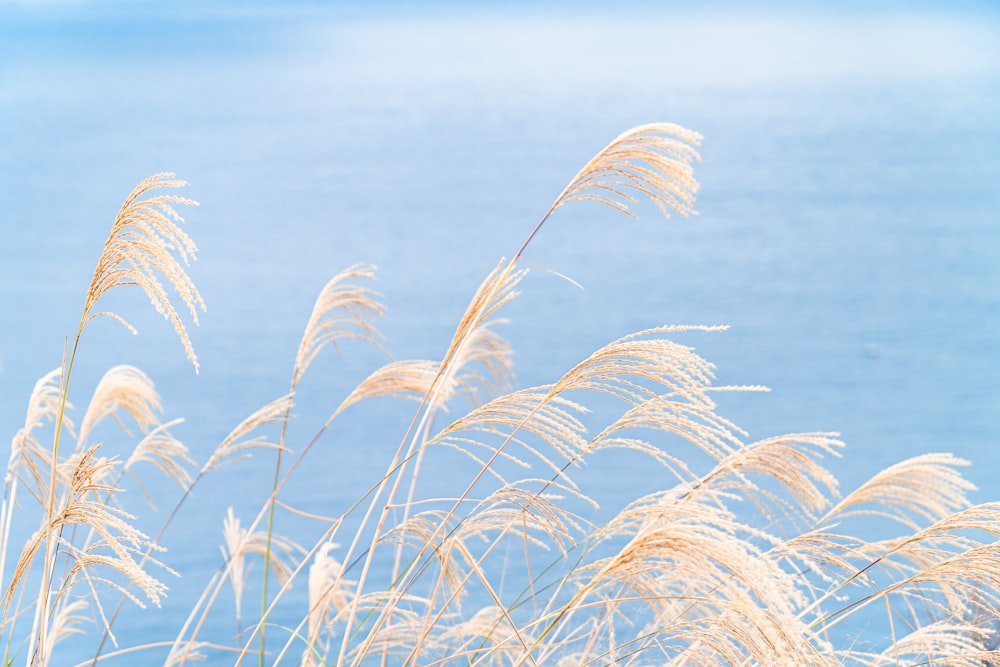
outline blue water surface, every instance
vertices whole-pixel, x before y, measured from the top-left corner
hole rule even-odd
[[[183,193],[202,204],[183,213],[200,253],[190,272],[209,306],[192,337],[202,370],[195,374],[172,330],[136,292],[116,294],[107,304],[140,329],[135,338],[110,319],[98,320],[84,333],[70,400],[82,407],[106,367],[134,363],[153,378],[163,398],[165,418],[185,417],[177,431],[200,463],[240,419],[287,391],[295,351],[314,299],[328,278],[357,261],[376,263],[387,309],[384,346],[396,358],[440,358],[470,295],[501,257],[510,257],[562,187],[593,154],[623,130],[650,121],[677,122],[703,134],[698,217],[665,219],[644,202],[635,221],[586,203],[559,210],[529,247],[526,258],[582,284],[583,290],[545,270],[531,270],[503,331],[515,347],[517,375],[524,386],[550,382],[600,345],[637,330],[667,324],[730,324],[730,332],[682,336],[717,366],[721,383],[768,385],[772,393],[721,397],[722,412],[757,438],[795,431],[839,431],[848,445],[844,459],[830,463],[846,490],[900,459],[931,451],[951,452],[975,463],[966,471],[980,502],[1000,497],[1000,14],[987,4],[849,6],[836,11],[777,4],[753,11],[717,2],[699,10],[671,3],[622,6],[323,5],[299,3],[141,5],[25,2],[0,5],[0,421],[10,438],[21,425],[33,381],[59,364],[114,214],[131,188],[148,175],[169,169],[190,183]],[[162,612],[123,618],[120,635],[124,645],[173,637],[197,594],[220,562],[221,521],[229,505],[248,516],[268,495],[273,457],[263,454],[204,481],[166,539],[169,565],[181,573]],[[284,499],[310,512],[334,517],[380,474],[413,415],[409,403],[378,404],[338,421],[321,439]],[[302,385],[289,445],[301,450],[348,390],[385,357],[351,343],[319,359]],[[611,461],[578,473],[607,511],[666,481],[646,467]],[[233,633],[232,616],[220,613],[204,633],[226,639]],[[178,495],[168,483],[150,484],[163,515]]]

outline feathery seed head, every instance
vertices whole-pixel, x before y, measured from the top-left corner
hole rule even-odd
[[[351,596],[349,587],[353,582],[343,579],[344,567],[342,563],[329,554],[340,545],[332,542],[326,542],[319,548],[309,569],[308,580],[308,595],[309,601],[308,630],[312,645],[316,642],[324,626],[340,612],[346,609]]]
[[[243,439],[254,430],[267,424],[280,423],[291,408],[293,403],[292,394],[286,394],[259,409],[237,425],[216,449],[199,471],[199,475],[203,475],[218,467],[234,462],[250,454],[245,454],[246,450],[257,448],[272,449],[277,449],[280,445],[273,444],[263,436]]]
[[[311,363],[325,346],[332,345],[336,348],[339,340],[354,339],[364,340],[376,345],[380,334],[370,322],[373,318],[384,314],[386,307],[376,300],[379,295],[369,288],[350,282],[357,279],[375,280],[375,267],[367,264],[357,264],[339,273],[326,284],[316,301],[299,346],[295,362],[293,385],[297,385],[299,380]]]
[[[61,395],[62,367],[52,370],[37,381],[30,396],[24,426],[17,432],[12,440],[9,460],[4,483],[9,486],[18,478],[23,479],[30,493],[41,503],[47,493],[52,463],[51,452],[38,441],[35,431],[47,422],[56,422]],[[72,421],[64,414],[61,426],[69,432],[73,432]],[[66,407],[72,407],[68,401]]]
[[[81,424],[78,440],[82,444],[95,426],[108,416],[114,416],[126,434],[131,435],[125,424],[117,415],[118,410],[123,410],[131,416],[144,434],[158,421],[155,413],[162,409],[159,395],[149,377],[139,369],[130,365],[117,365],[108,370],[98,383]]]
[[[177,419],[161,424],[148,433],[138,444],[124,465],[124,470],[134,474],[132,469],[135,464],[141,462],[150,463],[162,472],[167,477],[174,480],[183,488],[187,489],[191,482],[191,476],[186,467],[195,464],[188,454],[188,448],[170,433],[169,428],[182,423],[184,419]]]
[[[693,213],[694,195],[698,188],[690,163],[701,159],[694,147],[701,143],[701,135],[674,124],[654,123],[636,127],[624,132],[599,153],[578,173],[555,203],[554,209],[572,201],[587,200],[598,202],[632,216],[627,204],[637,202],[632,193],[648,196],[666,217],[670,209],[684,216]]]
[[[666,217],[671,209],[684,217],[694,213],[693,206],[698,184],[694,178],[691,163],[701,159],[694,147],[700,145],[701,135],[675,124],[655,123],[635,127],[623,133],[591,159],[568,184],[534,228],[515,255],[515,259],[519,258],[537,232],[554,211],[571,201],[593,201],[610,207],[630,217],[635,217],[628,206],[638,201],[636,194],[649,198]]]
[[[194,323],[198,323],[198,308],[204,309],[204,302],[184,268],[195,257],[196,245],[179,226],[183,220],[174,209],[174,205],[198,205],[192,200],[172,195],[160,195],[139,199],[157,188],[177,188],[185,186],[185,181],[173,180],[173,173],[160,173],[145,179],[130,194],[116,216],[89,288],[80,328],[99,315],[107,315],[119,321],[134,333],[135,329],[122,316],[106,311],[94,311],[96,304],[103,295],[116,286],[137,285],[142,288],[156,310],[172,323],[183,344],[186,354],[198,371],[198,363],[188,333],[161,280],[161,276],[176,292],[187,308]]]

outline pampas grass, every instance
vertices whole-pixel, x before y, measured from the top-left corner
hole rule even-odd
[[[153,191],[183,185],[164,173],[140,182],[118,213],[85,300],[81,323],[65,364],[38,380],[12,443],[0,520],[3,626],[7,664],[62,665],[59,641],[84,629],[80,618],[97,618],[101,636],[88,663],[184,665],[209,656],[224,664],[379,665],[873,665],[916,664],[983,665],[996,663],[1000,601],[1000,505],[969,503],[970,485],[958,471],[966,462],[948,454],[922,454],[888,468],[844,495],[827,464],[844,450],[836,433],[791,433],[755,440],[718,412],[717,393],[766,389],[717,384],[714,366],[677,338],[724,335],[725,327],[663,326],[613,340],[544,386],[518,387],[510,347],[501,334],[503,308],[519,296],[524,249],[558,207],[589,200],[629,215],[641,196],[665,213],[691,215],[697,186],[692,170],[700,135],[672,124],[650,124],[624,132],[589,161],[553,202],[511,260],[501,260],[478,287],[439,359],[388,360],[341,397],[318,432],[306,441],[292,441],[288,428],[303,375],[328,346],[370,345],[389,355],[376,323],[384,313],[370,265],[350,266],[324,286],[306,323],[285,393],[241,421],[199,467],[171,431],[181,420],[163,420],[155,383],[136,367],[113,366],[98,384],[76,429],[69,415],[70,376],[84,329],[99,314],[128,321],[95,305],[112,288],[137,284],[174,328],[190,361],[198,362],[168,285],[195,322],[204,303],[183,268],[196,252],[173,207],[194,202]],[[193,488],[220,467],[263,452],[275,457],[273,480],[256,514],[220,516],[219,566],[182,625],[141,646],[116,647],[114,624],[124,606],[158,606],[174,574],[158,542]],[[384,471],[355,502],[322,517],[304,512],[282,497],[301,465],[326,460],[313,446],[335,421],[367,400],[398,399],[411,420],[402,439],[371,454],[384,457]],[[663,480],[659,489],[613,509],[604,524],[587,520],[597,502],[578,470],[582,464],[624,454],[647,461],[635,473]],[[127,484],[155,471],[182,486],[182,497],[153,538],[140,532],[114,499]],[[457,456],[467,461],[445,497],[424,494],[420,480]],[[134,445],[124,461],[90,440],[98,423],[111,419]],[[205,636],[228,588],[235,612],[229,636]],[[36,508],[40,525],[20,551],[11,542],[13,522],[29,518]],[[842,628],[857,618],[877,627],[866,643],[844,642]],[[314,526],[306,540],[283,532],[293,516]],[[248,614],[247,592],[260,591],[259,613]],[[63,433],[77,440],[69,453],[59,447]],[[46,427],[53,431],[51,448],[39,436]],[[867,534],[876,523],[887,530],[880,538]]]

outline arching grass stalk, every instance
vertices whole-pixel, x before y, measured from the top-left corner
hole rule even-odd
[[[43,533],[45,537],[45,545],[42,577],[38,600],[35,609],[35,618],[31,635],[32,641],[38,641],[33,648],[30,643],[27,651],[33,664],[37,657],[39,663],[44,664],[46,656],[37,654],[46,644],[50,583],[56,564],[57,542],[62,530],[61,526],[55,538],[46,527],[51,526],[55,505],[55,494],[59,449],[65,414],[69,383],[79,343],[86,321],[86,309],[77,330],[68,362],[64,354],[63,375],[60,385],[59,408],[55,422],[55,430],[51,458],[51,465],[47,504],[43,518]],[[4,616],[5,620],[10,598],[6,598]],[[16,583],[12,580],[11,587]]]
[[[193,319],[197,324],[197,307],[204,308],[204,303],[182,266],[195,256],[196,246],[178,225],[182,220],[173,208],[174,204],[195,205],[195,201],[171,195],[163,195],[140,199],[152,190],[167,187],[183,187],[184,181],[172,180],[173,174],[161,173],[144,180],[129,195],[118,212],[89,286],[77,331],[67,360],[65,353],[50,463],[49,484],[40,533],[44,544],[41,586],[35,606],[35,618],[28,651],[31,664],[47,664],[49,657],[46,653],[52,581],[59,552],[59,540],[66,522],[57,518],[56,493],[61,439],[65,424],[69,387],[82,334],[90,321],[103,314],[115,319],[135,334],[135,329],[117,313],[94,310],[100,298],[111,289],[124,285],[137,285],[142,288],[158,312],[171,322],[180,337],[188,357],[197,368],[197,361],[184,325],[160,281],[160,276],[165,277],[184,302]],[[29,544],[4,595],[4,618],[6,622],[15,589],[26,575],[37,548]]]
[[[271,495],[268,501],[267,530],[267,535],[264,558],[264,566],[262,575],[261,618],[262,620],[267,612],[268,600],[268,588],[270,567],[268,567],[271,557],[276,499],[280,478],[281,465],[288,422],[290,418],[292,405],[291,400],[283,417],[275,463],[274,476]],[[265,647],[265,634],[266,624],[262,622],[260,626],[259,649],[259,667],[264,667]],[[295,387],[294,382],[290,391],[290,395],[294,400]]]
[[[264,563],[270,563],[274,531],[275,506],[281,477],[282,457],[285,450],[286,435],[299,381],[321,350],[329,344],[337,348],[338,341],[352,338],[366,341],[378,347],[379,333],[370,320],[384,313],[385,307],[376,300],[377,294],[368,288],[349,282],[356,279],[375,280],[375,266],[358,264],[338,274],[327,283],[317,299],[305,329],[294,364],[287,408],[282,419],[271,492],[268,506]],[[264,667],[266,627],[263,623],[268,607],[269,567],[265,566],[262,577],[259,665]]]

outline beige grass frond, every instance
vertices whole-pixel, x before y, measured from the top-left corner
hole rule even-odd
[[[654,460],[669,472],[678,482],[689,486],[697,483],[698,475],[682,457],[669,453],[660,447],[640,438],[630,437],[612,437],[606,432],[593,439],[589,448],[589,452],[597,452],[605,450],[624,450],[642,453]]]
[[[73,546],[63,542],[64,551],[73,561],[67,577],[72,579],[83,576],[92,583],[101,584],[119,592],[141,609],[145,609],[146,605],[141,598],[132,593],[129,587],[122,584],[117,579],[95,576],[94,572],[101,568],[113,571],[125,579],[129,585],[138,588],[155,606],[159,607],[168,590],[167,586],[144,570],[132,559],[123,559],[107,553],[98,553],[94,550],[108,546],[102,542],[95,542],[87,551],[79,552],[74,550]],[[141,556],[137,550],[129,553],[134,556]]]
[[[119,491],[117,484],[121,462],[118,457],[100,457],[95,454],[104,446],[98,442],[87,449],[75,452],[59,463],[56,478],[71,491],[86,488],[88,494],[96,502],[111,502],[111,497],[102,497],[102,493],[113,494]],[[86,474],[85,483],[81,486],[81,474]]]
[[[385,313],[385,307],[376,299],[381,295],[370,289],[352,282],[359,279],[375,281],[376,267],[366,264],[356,264],[339,273],[327,283],[316,300],[298,349],[293,378],[293,386],[298,384],[300,378],[322,349],[329,344],[337,347],[338,341],[346,339],[364,340],[377,345],[380,334],[370,321]]]
[[[620,135],[588,162],[557,200],[556,208],[573,200],[588,199],[597,201],[629,214],[628,205],[636,200],[629,192],[649,197],[666,216],[671,209],[682,215],[690,215],[697,186],[690,163],[701,159],[694,147],[700,145],[701,135],[674,124],[656,123],[635,127]]]
[[[252,431],[268,424],[280,423],[291,408],[293,399],[291,394],[286,394],[259,409],[237,425],[216,449],[203,466],[198,475],[203,475],[221,466],[232,463],[249,455],[246,450],[262,448],[269,449],[277,449],[279,445],[269,442],[265,436],[261,436],[245,439]]]
[[[966,461],[949,454],[924,454],[895,464],[878,473],[856,490],[846,496],[826,514],[822,522],[836,521],[853,516],[877,515],[888,517],[914,531],[921,529],[920,521],[933,522],[969,505],[966,493],[976,488],[961,476],[955,467],[969,465]]]
[[[170,433],[169,429],[182,423],[183,419],[179,418],[159,425],[145,436],[137,445],[124,465],[124,469],[138,478],[132,468],[138,463],[143,462],[151,464],[167,477],[178,483],[185,490],[193,481],[187,467],[195,464],[190,457],[186,446]]]
[[[512,535],[525,548],[530,546],[546,551],[554,548],[564,555],[572,543],[572,535],[581,531],[579,519],[557,504],[558,497],[554,492],[561,491],[593,503],[574,489],[544,480],[525,479],[516,484],[507,484],[492,492],[489,496],[478,502],[461,518],[442,510],[431,510],[419,513],[396,525],[385,537],[386,541],[412,547],[418,552],[428,543],[440,569],[441,580],[455,599],[462,593],[470,570],[482,573],[481,558],[495,549],[497,541]],[[553,492],[540,492],[526,487],[530,482],[549,489]],[[472,543],[484,544],[485,552],[481,557]]]
[[[679,495],[675,490],[650,495],[632,504],[611,520],[603,531],[606,536],[632,536],[615,555],[595,562],[580,571],[591,573],[588,586],[597,591],[623,583],[651,606],[656,614],[676,612],[675,600],[685,600],[686,615],[712,613],[723,600],[766,609],[768,614],[792,618],[806,602],[794,579],[773,560],[765,557],[761,545],[772,541],[768,535],[738,522],[733,514],[707,493],[701,496]]]
[[[534,640],[511,626],[510,617],[503,609],[496,605],[489,605],[479,609],[475,614],[445,631],[440,638],[442,643],[447,642],[449,654],[456,658],[478,658],[473,664],[486,664],[503,665],[510,664],[524,649],[525,644],[529,644]],[[485,659],[487,654],[493,658],[487,664]]]
[[[2,506],[0,504],[0,581],[4,580],[7,570],[7,556],[16,553],[11,546],[10,536],[15,517],[15,509],[19,508],[18,490],[22,483],[40,507],[45,507],[49,484],[52,477],[52,454],[39,442],[36,431],[47,422],[56,423],[60,412],[61,386],[63,372],[61,367],[46,374],[36,382],[29,398],[24,424],[13,437],[4,478]],[[13,591],[25,575],[37,548],[41,545],[44,531],[40,530],[27,541],[19,559],[16,563],[9,583],[0,588],[3,593],[3,605],[6,613]],[[62,422],[71,433],[73,428],[64,414]]]
[[[247,532],[241,525],[239,519],[234,515],[233,507],[229,506],[223,522],[223,536],[224,544],[221,548],[222,554],[227,564],[227,573],[234,594],[237,623],[239,623],[242,607],[241,603],[247,577],[245,564],[246,560],[243,545],[246,538]]]
[[[331,611],[338,613],[344,611],[352,593],[349,587],[353,582],[343,579],[345,569],[342,563],[331,555],[332,551],[340,547],[339,543],[325,542],[317,552],[309,571],[310,633],[321,625],[323,620],[331,616]]]
[[[456,392],[462,394],[474,406],[480,405],[485,401],[493,398],[511,386],[515,380],[513,368],[513,349],[509,343],[491,327],[506,323],[506,319],[493,319],[482,323],[470,331],[466,341],[452,364],[450,373],[455,379]]]
[[[181,665],[187,662],[197,662],[207,660],[207,655],[201,651],[208,647],[217,648],[212,646],[210,642],[196,641],[182,641],[171,644],[171,649],[167,657],[164,662],[164,667],[173,667],[176,665]]]
[[[16,495],[15,483],[19,479],[23,480],[29,492],[42,506],[47,495],[52,461],[51,451],[37,439],[36,431],[47,423],[55,423],[58,414],[61,391],[62,367],[49,372],[36,382],[29,398],[24,425],[13,437],[5,478],[4,514],[3,518],[5,530],[9,529],[9,521]],[[63,426],[69,433],[73,432],[73,422],[64,413]],[[73,406],[67,402],[67,409]]]
[[[291,540],[271,531],[254,531],[243,527],[234,513],[233,508],[229,507],[223,523],[224,545],[221,549],[225,563],[224,578],[229,580],[233,591],[237,626],[242,628],[242,600],[248,577],[247,557],[251,555],[259,556],[263,559],[265,568],[274,573],[279,583],[290,585],[290,580],[296,571],[296,555],[306,552]]]
[[[866,551],[869,544],[860,538],[816,529],[794,535],[774,547],[769,553],[770,558],[781,561],[801,563],[800,571],[808,572],[818,580],[817,586],[824,586],[833,591],[857,573],[857,562],[866,559]]]
[[[869,543],[864,550],[876,556],[870,562],[885,571],[899,572],[906,576],[920,576],[921,572],[930,570],[947,561],[978,550],[984,546],[982,533],[989,537],[986,546],[1000,545],[1000,503],[988,503],[970,507],[945,517],[913,534],[884,542],[885,548],[878,543]],[[968,611],[965,602],[972,599],[961,587],[954,589],[949,581],[942,579],[934,583],[946,598],[951,599],[947,608]],[[992,588],[985,588],[981,594],[993,603],[985,606],[998,608],[995,603],[1000,601],[1000,595]]]
[[[62,515],[61,519],[52,519],[73,523],[93,524],[103,538],[107,529],[117,530],[125,541],[137,546],[145,545],[148,541],[145,535],[126,522],[134,518],[127,513],[103,503],[106,493],[115,493],[120,490],[111,485],[115,476],[113,472],[119,461],[115,458],[105,458],[96,456],[101,446],[95,445],[82,452],[72,455],[66,462],[69,499],[59,511]]]
[[[837,479],[818,461],[825,455],[837,456],[843,444],[830,433],[796,434],[770,438],[744,446],[730,428],[737,428],[709,411],[702,412],[698,408],[655,399],[628,411],[594,440],[593,449],[623,448],[643,452],[656,460],[675,475],[680,485],[676,490],[680,497],[705,493],[735,496],[751,500],[767,518],[782,526],[780,519],[815,521],[814,514],[830,505],[830,498],[837,495]],[[655,428],[680,436],[717,460],[717,464],[707,474],[699,476],[678,456],[639,439],[612,437],[619,430],[638,427]],[[778,483],[788,497],[772,489],[774,481]],[[770,510],[771,505],[778,509],[780,516]]]
[[[320,665],[316,655],[325,653],[326,646],[320,647],[322,633],[332,625],[338,614],[347,610],[352,595],[351,586],[357,582],[344,579],[345,569],[342,563],[331,555],[332,551],[340,546],[336,543],[326,542],[317,551],[308,574],[307,648],[303,654],[302,666]]]
[[[224,535],[226,546],[223,552],[228,564],[228,572],[238,600],[241,598],[245,580],[244,558],[248,555],[257,555],[269,558],[267,565],[282,584],[288,581],[295,569],[293,555],[307,553],[303,549],[290,539],[271,533],[270,538],[270,547],[268,533],[264,531],[255,531],[251,533],[240,525],[239,519],[235,517],[232,508],[228,508],[224,525]]]
[[[706,484],[719,491],[735,490],[744,495],[750,494],[769,497],[785,508],[787,516],[797,515],[815,522],[815,514],[829,506],[832,498],[838,496],[838,483],[836,477],[818,461],[825,455],[838,457],[843,446],[836,433],[809,433],[772,437],[751,444],[727,457],[706,479]],[[792,500],[783,503],[777,495],[764,491],[749,480],[753,476],[778,482]]]
[[[412,515],[391,528],[383,538],[386,544],[399,544],[405,547],[410,547],[419,552],[425,546],[430,546],[429,553],[432,553],[438,564],[441,582],[450,590],[460,592],[464,574],[457,552],[465,546],[453,536],[454,529],[457,525],[457,520],[443,510],[430,510]]]
[[[1000,663],[1000,651],[986,649],[991,633],[976,626],[954,620],[948,620],[928,624],[916,628],[885,649],[881,655],[874,657],[869,664],[873,667],[887,667],[900,664],[925,665],[945,665],[949,667],[981,667]]]
[[[465,342],[460,346],[447,371],[442,372],[440,363],[427,360],[411,360],[393,361],[379,368],[358,385],[338,407],[331,419],[358,402],[378,397],[399,397],[426,402],[430,410],[446,410],[449,402],[458,394],[465,396],[473,406],[479,405],[484,398],[491,398],[513,382],[512,350],[508,342],[490,328],[504,320],[491,320],[480,323],[465,333]]]
[[[88,606],[85,600],[75,600],[67,604],[60,605],[53,617],[48,634],[46,636],[46,644],[44,655],[51,656],[57,643],[73,635],[82,634],[86,632],[78,626],[83,622],[89,620],[87,616],[82,613]]]
[[[59,409],[60,389],[60,382],[62,375],[62,367],[50,371],[37,380],[29,398],[24,425],[16,434],[12,440],[12,455],[19,453],[26,447],[31,446],[27,444],[30,440],[35,443],[34,448],[39,447],[34,439],[33,432],[45,424],[54,422]]]
[[[898,614],[907,609],[914,626],[922,625],[920,618],[930,610],[953,620],[960,619],[981,609],[994,610],[986,615],[989,623],[995,618],[1000,601],[994,588],[970,586],[961,576],[929,578],[925,575],[994,545],[1000,534],[1000,503],[988,503],[970,507],[948,515],[914,533],[885,540],[869,540],[838,534],[819,528],[794,536],[773,551],[775,557],[801,561],[823,584],[827,591],[803,613],[816,613],[823,623],[835,624],[841,615],[850,616],[855,605],[864,606],[892,591]],[[841,605],[831,613],[819,611],[820,606],[835,600]],[[983,532],[994,544],[983,545]]]
[[[460,417],[429,440],[428,444],[448,445],[468,453],[467,445],[474,444],[496,453],[498,449],[465,434],[469,433],[496,436],[502,441],[507,439],[529,452],[555,473],[562,475],[563,465],[555,462],[542,450],[530,444],[523,436],[529,434],[537,437],[566,461],[576,460],[587,447],[586,428],[575,415],[587,412],[582,406],[561,397],[552,397],[545,387],[515,391],[496,398]],[[504,450],[499,455],[506,457],[512,456]]]
[[[732,328],[728,325],[695,325],[686,324],[682,325],[662,325],[637,331],[620,338],[614,342],[621,342],[630,340],[647,338],[661,334],[696,332],[706,332],[710,333],[725,332]]]
[[[676,652],[674,659],[666,664],[708,667],[719,665],[764,665],[778,667],[844,667],[824,640],[794,619],[762,606],[758,606],[750,599],[736,599],[719,598],[714,601],[716,608],[703,617],[675,625],[668,637],[672,643],[683,643],[684,649]]]
[[[435,380],[438,376],[440,363],[428,360],[401,360],[387,363],[373,372],[354,389],[342,402],[333,414],[334,418],[351,406],[362,401],[382,397],[398,397],[421,401],[431,389]],[[453,387],[446,386],[437,390],[445,403],[453,394]]]
[[[160,399],[152,381],[142,370],[130,365],[116,365],[104,373],[95,390],[81,424],[78,437],[81,446],[96,425],[109,416],[114,417],[125,433],[132,436],[126,424],[118,415],[120,409],[133,419],[143,434],[159,421],[155,415],[162,410]]]
[[[522,270],[513,271],[513,264],[502,260],[479,286],[461,319],[444,358],[443,369],[447,372],[461,350],[481,333],[482,329],[498,310],[518,296],[517,286],[527,271]]]
[[[514,256],[519,257],[548,217],[561,206],[574,201],[595,201],[634,218],[629,206],[637,202],[637,195],[649,198],[666,217],[672,210],[683,216],[692,215],[695,195],[699,186],[694,178],[691,163],[701,159],[695,148],[701,143],[702,135],[675,124],[655,123],[634,127],[621,134],[586,163],[560,194]]]
[[[988,544],[982,544],[953,554],[938,551],[919,555],[933,557],[933,562],[918,569],[910,575],[884,586],[876,588],[857,605],[846,611],[838,610],[825,616],[817,625],[823,630],[829,629],[851,615],[864,606],[894,595],[913,601],[922,609],[936,609],[954,619],[968,612],[967,600],[985,601],[987,609],[993,610],[993,619],[1000,621],[1000,569],[1000,541]]]
[[[376,616],[385,610],[390,601],[397,603],[392,608],[392,625],[382,625],[371,631],[367,641],[359,643],[348,654],[352,664],[357,664],[364,656],[358,652],[365,649],[365,655],[388,655],[394,657],[406,657],[420,642],[423,626],[429,605],[429,600],[410,594],[406,594],[399,597],[398,601],[392,598],[389,591],[373,591],[359,596],[357,600],[357,613],[363,617],[369,614]],[[349,611],[340,614],[335,620],[340,621]],[[433,647],[425,643],[419,645],[428,648]]]
[[[544,550],[554,548],[564,555],[572,543],[572,534],[581,532],[581,521],[556,503],[561,498],[556,492],[564,492],[593,504],[592,500],[583,496],[573,488],[544,480],[523,479],[514,484],[509,484],[496,490],[478,504],[469,515],[465,517],[454,534],[457,538],[466,541],[476,538],[486,541],[492,537],[515,533],[519,540],[539,547]],[[550,491],[543,493],[526,487],[533,482]]]
[[[673,490],[654,494],[631,505],[611,521],[603,532],[617,541],[629,536],[628,542],[611,556],[583,565],[574,575],[582,586],[571,604],[560,612],[551,638],[570,637],[583,621],[575,617],[592,605],[611,605],[626,617],[653,615],[654,620],[645,625],[637,636],[645,638],[626,653],[637,657],[647,651],[661,659],[654,664],[688,665],[743,664],[778,665],[838,665],[828,654],[824,640],[797,617],[797,612],[808,602],[799,573],[787,571],[763,549],[774,540],[769,535],[740,523],[718,498],[708,493],[696,496]],[[601,662],[612,662],[613,645],[601,657]]]
[[[691,348],[663,338],[637,338],[633,335],[613,342],[603,347],[565,374],[553,387],[553,393],[582,390],[604,393],[635,405],[657,396],[676,396],[696,405],[701,405],[710,410],[714,408],[714,403],[707,394],[714,377],[714,366],[701,357]]]
[[[974,505],[945,516],[934,523],[915,533],[906,541],[923,541],[941,535],[962,535],[967,534],[971,531],[983,531],[995,541],[1000,541],[1000,501]],[[966,544],[972,543],[962,540]]]
[[[835,569],[841,571],[832,578],[830,592],[809,608],[810,612],[837,592],[839,605],[818,613],[814,626],[825,631],[872,603],[883,601],[893,609],[892,614],[900,619],[900,627],[918,628],[927,624],[928,616],[953,624],[974,625],[995,639],[1000,625],[1000,553],[997,538],[1000,533],[1000,502],[970,507],[948,516],[911,535],[880,541],[866,542],[857,539],[850,545],[840,536],[823,538],[834,547],[820,552],[831,553],[839,549],[852,563],[848,568],[837,562]],[[856,591],[852,597],[844,595],[849,584]],[[932,658],[946,660],[949,654],[941,654]],[[871,664],[885,664],[877,660]]]
[[[95,311],[95,306],[102,296],[115,287],[127,285],[137,285],[142,288],[159,314],[172,323],[184,347],[186,354],[197,370],[198,362],[185,326],[169,297],[161,278],[172,287],[186,307],[194,323],[198,323],[198,308],[204,309],[204,302],[185,270],[185,266],[194,258],[197,249],[194,243],[179,225],[183,220],[174,209],[175,205],[198,205],[192,200],[172,195],[158,195],[141,199],[158,188],[178,188],[185,185],[184,181],[174,180],[172,173],[160,173],[145,179],[129,195],[118,212],[89,287],[82,320],[83,325],[99,315],[111,315],[134,330],[124,319],[111,313]]]
[[[740,438],[743,434],[736,425],[716,415],[712,406],[680,400],[672,400],[667,396],[655,396],[632,407],[603,430],[595,440],[594,449],[603,448],[608,440],[617,433],[633,429],[648,429],[672,434],[696,446],[717,461],[721,461],[740,449],[743,445]],[[667,454],[656,456],[663,462],[671,461]]]
[[[135,517],[106,503],[104,496],[119,490],[107,484],[108,469],[117,463],[114,459],[102,459],[95,456],[99,447],[93,447],[73,456],[74,468],[67,483],[68,498],[49,521],[45,531],[51,534],[59,534],[65,526],[80,525],[92,529],[98,538],[81,548],[65,540],[60,542],[63,552],[73,560],[66,580],[71,580],[79,573],[93,579],[92,569],[98,567],[107,567],[124,577],[143,592],[149,600],[158,606],[167,587],[143,568],[143,563],[164,566],[148,556],[148,551],[159,548],[129,522]],[[22,561],[29,562],[34,556],[26,550],[22,555]],[[111,585],[125,593],[125,588],[117,584]]]

